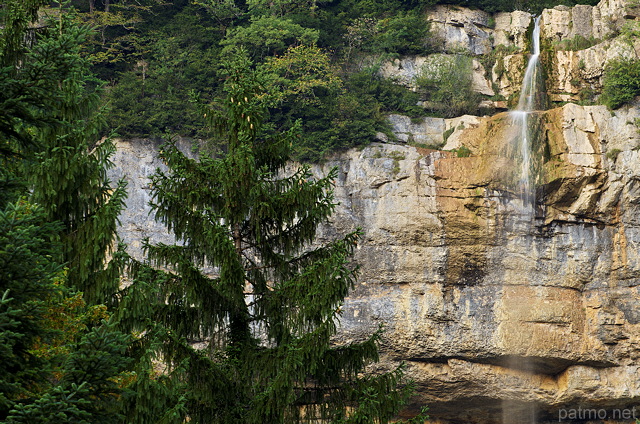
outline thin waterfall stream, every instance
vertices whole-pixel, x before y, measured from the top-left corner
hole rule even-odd
[[[520,171],[518,176],[517,187],[522,199],[525,210],[532,210],[535,203],[535,179],[531,154],[534,134],[532,130],[532,112],[539,111],[544,107],[542,99],[544,90],[541,77],[539,58],[540,52],[540,15],[534,19],[534,27],[532,37],[532,53],[529,59],[522,84],[518,105],[515,110],[510,112],[510,117],[515,137],[513,148],[520,163]]]
[[[510,112],[510,130],[512,157],[516,163],[515,178],[515,188],[522,201],[524,215],[529,223],[535,216],[535,190],[536,176],[534,160],[532,153],[536,137],[534,112],[544,110],[544,84],[539,60],[540,52],[540,15],[534,19],[534,27],[532,35],[532,52],[527,65],[522,84],[519,100],[516,109]],[[502,424],[531,424],[536,423],[536,406],[524,399],[503,399],[502,404]],[[520,378],[526,378],[534,373],[534,365],[524,352],[511,352],[512,356],[506,361],[506,366],[520,374]]]

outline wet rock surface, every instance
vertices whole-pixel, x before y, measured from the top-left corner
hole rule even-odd
[[[508,157],[507,114],[479,120],[479,125],[462,131],[460,141],[472,151],[469,157],[458,157],[457,153],[384,145],[371,146],[359,152],[352,151],[317,169],[319,173],[331,166],[339,166],[342,176],[336,192],[341,203],[334,223],[345,230],[361,226],[366,233],[355,257],[362,270],[359,286],[345,306],[343,318],[343,341],[364,337],[381,324],[386,325],[385,359],[390,365],[406,360],[410,376],[420,385],[416,404],[429,404],[432,417],[449,422],[501,422],[504,409],[515,408],[516,422],[527,422],[533,404],[537,422],[556,421],[559,409],[579,405],[607,408],[624,408],[640,400],[640,381],[637,373],[639,319],[635,308],[640,281],[638,205],[638,159],[635,148],[639,141],[636,129],[624,123],[638,115],[638,108],[624,108],[613,114],[601,106],[587,107],[569,105],[540,114],[540,133],[537,207],[529,214],[510,179],[514,159]],[[605,153],[613,149],[621,150],[613,161]],[[398,152],[405,156],[394,165]]]
[[[505,409],[513,416],[535,412],[537,422],[553,421],[560,409],[578,405],[619,409],[640,401],[640,381],[637,362],[640,356],[640,314],[637,307],[640,287],[640,186],[640,159],[636,147],[640,142],[634,126],[624,124],[640,114],[638,107],[627,107],[612,113],[601,106],[586,107],[568,105],[539,115],[540,134],[537,208],[528,213],[509,177],[514,158],[508,158],[507,114],[475,119],[475,125],[460,130],[459,139],[471,152],[467,158],[452,152],[388,144],[373,144],[361,150],[349,150],[313,168],[321,176],[334,166],[339,169],[335,193],[339,204],[332,223],[319,231],[320,242],[359,227],[365,232],[354,257],[362,269],[358,284],[343,308],[339,341],[359,340],[385,325],[382,368],[406,362],[408,375],[417,382],[418,392],[406,414],[421,405],[429,405],[431,416],[441,422],[501,422]],[[155,157],[158,145],[147,140],[118,141],[117,174],[130,179],[129,207],[122,219],[122,234],[137,256],[136,240],[148,236],[155,240],[167,240],[164,231],[148,213],[148,182],[144,176],[160,165]],[[608,158],[606,152],[614,148],[620,150],[616,158]]]

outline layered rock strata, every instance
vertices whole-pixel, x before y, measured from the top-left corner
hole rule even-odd
[[[335,193],[339,204],[332,222],[319,232],[320,242],[360,227],[365,232],[354,259],[362,267],[358,285],[343,307],[340,341],[360,340],[382,325],[386,326],[380,368],[391,368],[404,361],[418,391],[405,415],[427,404],[434,423],[519,423],[600,422],[575,412],[581,409],[607,413],[608,422],[617,422],[614,411],[634,411],[640,419],[640,309],[638,305],[640,278],[640,143],[637,124],[640,113],[638,104],[612,112],[601,106],[568,105],[531,115],[535,137],[532,166],[536,189],[534,208],[526,204],[515,175],[520,166],[513,152],[510,118],[505,112],[491,117],[464,116],[451,119],[388,117],[398,144],[378,144],[337,154],[313,170],[323,176],[334,166],[339,170]],[[637,24],[638,10],[629,0],[603,0],[596,6],[558,7],[544,12],[541,21],[548,95],[554,101],[577,100],[584,89],[600,90],[604,65],[616,57],[640,57],[640,43],[624,35],[626,27]],[[492,15],[483,12],[439,6],[429,14],[433,32],[442,36],[440,48],[447,54],[463,48],[474,54],[474,90],[507,98],[520,91],[532,15],[522,12]],[[171,239],[149,214],[148,177],[160,164],[156,156],[160,144],[147,140],[119,141],[112,176],[128,178],[130,194],[120,233],[134,256],[141,257],[140,241],[145,237],[167,242]],[[411,56],[383,65],[380,72],[410,86],[429,59]],[[578,37],[591,40],[592,46],[577,51],[557,49],[560,43]],[[484,67],[481,55],[502,51],[492,66]]]
[[[536,148],[537,206],[532,214],[523,204],[517,188],[510,183],[516,165],[510,156],[508,115],[482,119],[461,132],[460,141],[472,151],[468,157],[458,157],[457,153],[399,146],[378,145],[344,155],[318,169],[319,174],[336,165],[342,173],[336,190],[341,203],[334,223],[340,232],[360,226],[366,234],[355,258],[363,269],[359,286],[347,304],[343,315],[344,341],[366,336],[380,324],[386,325],[385,360],[391,363],[407,362],[409,375],[418,383],[419,392],[414,405],[429,404],[432,416],[447,423],[557,422],[559,412],[584,406],[600,409],[630,408],[640,402],[640,380],[637,361],[640,356],[640,313],[637,304],[640,283],[639,224],[640,182],[639,138],[633,121],[640,111],[636,108],[624,108],[613,114],[601,106],[585,107],[570,105],[538,115],[539,140]]]
[[[418,392],[406,414],[426,404],[435,423],[557,422],[559,412],[583,406],[609,410],[640,406],[640,378],[638,372],[640,353],[640,309],[638,303],[640,280],[640,139],[633,122],[640,114],[638,107],[627,107],[612,113],[601,106],[586,107],[568,105],[537,115],[539,139],[536,148],[537,208],[532,212],[526,208],[511,177],[517,159],[510,157],[508,116],[502,113],[490,118],[476,118],[458,131],[457,139],[470,151],[461,158],[459,152],[424,149],[404,145],[376,144],[339,154],[313,170],[323,176],[335,165],[339,170],[335,193],[339,203],[332,223],[321,230],[318,238],[323,241],[359,227],[365,231],[354,258],[362,270],[356,289],[344,304],[339,341],[359,340],[384,325],[386,330],[382,347],[384,369],[406,361],[408,375],[416,381]],[[154,155],[157,145],[147,140],[118,141],[117,174],[130,180],[129,208],[121,219],[125,240],[138,256],[136,241],[148,236],[159,241],[168,237],[148,214],[147,174],[160,165]]]

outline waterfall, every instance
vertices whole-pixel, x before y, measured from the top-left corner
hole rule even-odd
[[[532,37],[532,44],[533,50],[528,63],[523,81],[518,105],[517,106],[516,112],[530,112],[541,106],[535,101],[538,96],[539,88],[537,84],[539,73],[540,38],[540,15],[534,19],[534,27]]]
[[[532,156],[536,133],[533,128],[536,124],[533,113],[543,109],[545,92],[539,61],[540,49],[540,15],[534,19],[534,27],[532,37],[532,53],[529,59],[524,76],[518,104],[515,110],[510,112],[510,131],[512,158],[520,167],[515,170],[517,191],[521,194],[526,227],[529,227],[535,216],[535,160]],[[537,409],[535,404],[525,399],[508,398],[502,400],[502,424],[533,424],[537,422]],[[510,352],[511,356],[506,359],[505,363],[506,367],[514,372],[514,378],[521,378],[526,379],[534,374],[534,365],[529,357],[521,356],[523,352]]]
[[[515,134],[513,147],[520,162],[520,171],[517,185],[521,193],[525,208],[533,207],[535,200],[532,171],[533,166],[531,156],[533,134],[531,128],[531,113],[542,108],[542,99],[544,92],[541,82],[541,75],[539,63],[540,47],[540,15],[534,19],[534,28],[532,36],[532,44],[533,50],[528,62],[523,81],[518,104],[516,109],[510,112],[510,117]]]

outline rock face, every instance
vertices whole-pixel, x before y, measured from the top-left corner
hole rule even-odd
[[[335,192],[339,205],[333,220],[319,235],[324,240],[361,226],[365,234],[354,258],[362,270],[357,288],[343,307],[341,341],[361,339],[385,324],[382,368],[406,362],[409,376],[416,381],[418,392],[406,414],[426,404],[432,417],[444,423],[555,422],[563,411],[578,407],[611,410],[636,406],[640,401],[640,312],[636,300],[640,294],[640,171],[640,139],[633,122],[640,114],[638,107],[624,107],[613,114],[601,106],[583,107],[570,104],[540,114],[536,121],[540,139],[536,147],[537,208],[528,212],[509,175],[517,166],[509,155],[508,116],[502,113],[490,118],[467,117],[434,124],[433,128],[459,127],[456,142],[469,148],[469,157],[458,157],[457,153],[401,145],[377,144],[338,155],[313,170],[320,176],[336,165],[340,171]],[[147,175],[158,165],[153,153],[159,146],[146,140],[118,141],[117,173],[130,181],[129,207],[121,222],[127,241],[168,237],[148,214]],[[141,254],[133,243],[133,254]]]
[[[597,6],[577,5],[572,8],[561,6],[544,10],[540,18],[542,42],[546,47],[543,60],[548,76],[547,82],[550,101],[557,102],[591,100],[601,90],[603,71],[608,62],[617,58],[640,58],[640,39],[630,34],[640,17],[640,7],[630,0],[602,0]],[[430,22],[432,35],[431,46],[440,54],[469,54],[475,57],[472,65],[473,90],[488,97],[499,95],[505,100],[513,100],[519,92],[530,43],[529,39],[533,20],[531,14],[521,11],[494,14],[453,6],[440,5],[427,12],[426,19]],[[416,90],[415,80],[423,68],[431,62],[430,56],[403,57],[381,64],[380,75],[387,77]],[[502,109],[502,105],[495,103],[490,106]]]
[[[602,88],[602,77],[604,73],[604,68],[611,60],[621,58],[638,58],[640,51],[640,43],[620,38],[615,38],[597,44],[589,48],[577,51],[565,50],[559,50],[550,58],[552,63],[550,77],[548,81],[549,87],[549,93],[552,101],[565,101],[580,100],[580,91],[586,89],[598,91]]]
[[[120,225],[119,236],[127,246],[127,252],[137,259],[143,259],[142,241],[148,237],[157,242],[172,243],[175,239],[166,233],[163,227],[154,221],[149,205],[151,198],[149,177],[159,168],[166,168],[157,156],[161,148],[162,142],[146,139],[134,139],[126,141],[116,140],[117,149],[113,159],[114,167],[109,170],[109,177],[113,182],[123,178],[127,181],[127,192],[126,209],[120,219]],[[186,139],[180,139],[177,144],[183,152],[191,156],[193,152],[191,148],[192,142]]]
[[[592,91],[598,92],[601,88],[604,68],[613,58],[640,58],[640,44],[636,37],[628,35],[629,30],[638,25],[636,21],[640,16],[640,8],[631,1],[619,0],[602,0],[597,6],[577,5],[572,8],[560,6],[542,11],[541,26],[542,37],[547,46],[556,47],[551,55],[546,56],[546,66],[549,71],[548,89],[551,100],[560,102],[582,100]]]
[[[447,55],[434,55],[427,57],[415,56],[396,59],[391,62],[386,62],[382,64],[379,72],[385,78],[392,79],[398,83],[405,85],[415,90],[417,89],[416,80],[424,70],[429,71],[435,61]],[[485,95],[492,96],[495,94],[487,77],[487,72],[481,63],[474,58],[471,63],[472,90]]]
[[[543,28],[544,37],[557,41],[581,36],[585,38],[593,38],[602,40],[617,34],[628,22],[640,16],[640,8],[634,2],[626,0],[601,0],[597,6],[577,5],[572,8],[564,6],[557,6],[552,9],[545,9],[542,14],[542,19],[545,24]]]
[[[490,14],[477,10],[473,10],[450,6],[439,5],[432,9],[427,14],[427,20],[431,22],[431,30],[435,35],[437,40],[435,45],[444,51],[467,50],[474,55],[490,53],[492,49],[491,30],[489,26],[492,18]]]
[[[461,142],[472,151],[469,157],[457,157],[456,153],[379,144],[338,156],[316,170],[320,175],[335,165],[341,170],[336,193],[341,203],[330,234],[360,227],[366,233],[355,257],[362,269],[359,286],[344,307],[342,340],[362,338],[383,323],[386,327],[384,350],[386,364],[407,361],[409,374],[418,384],[419,392],[414,405],[428,404],[432,417],[447,422],[503,422],[503,413],[515,422],[555,422],[562,410],[581,407],[603,409],[630,408],[640,402],[640,380],[637,361],[640,357],[640,313],[636,305],[640,283],[640,256],[636,247],[640,240],[640,156],[636,149],[640,141],[635,126],[628,123],[640,114],[638,108],[624,108],[613,115],[603,107],[567,106],[540,114],[538,124],[542,140],[537,147],[538,174],[537,207],[533,213],[525,209],[517,190],[509,184],[509,174],[516,166],[508,155],[508,117],[504,114],[484,119],[462,131]]]
[[[445,150],[453,150],[461,147],[460,137],[464,130],[470,127],[477,126],[479,117],[467,115],[460,117],[448,119],[429,117],[414,119],[401,115],[393,114],[388,116],[388,120],[392,130],[398,140],[402,142],[407,142],[411,144],[425,145],[434,148],[442,148]]]

